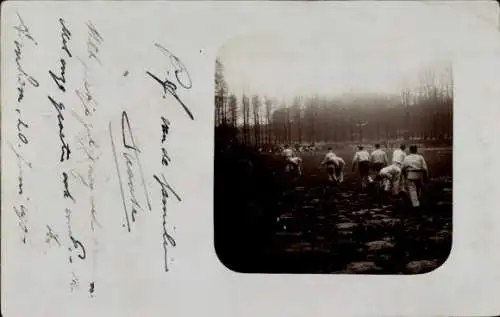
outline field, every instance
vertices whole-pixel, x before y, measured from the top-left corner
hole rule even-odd
[[[220,260],[232,271],[251,273],[351,273],[374,274],[416,274],[431,271],[445,261],[451,249],[452,215],[452,149],[448,148],[428,148],[420,151],[426,159],[430,172],[430,180],[425,186],[421,210],[417,212],[411,210],[406,196],[394,197],[376,195],[373,189],[361,193],[357,175],[352,173],[350,162],[354,153],[352,148],[335,149],[336,154],[344,158],[347,164],[344,182],[339,187],[329,184],[324,170],[319,167],[325,151],[299,154],[303,159],[303,175],[295,182],[290,182],[282,172],[282,162],[280,157],[268,153],[264,154],[243,148],[215,152],[215,248]]]

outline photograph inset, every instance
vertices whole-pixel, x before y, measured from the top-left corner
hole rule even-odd
[[[439,47],[413,37],[404,47],[378,41],[332,45],[326,36],[310,36],[301,40],[284,36],[255,36],[235,38],[220,49],[216,62],[215,77],[215,173],[214,227],[216,252],[219,259],[228,269],[242,273],[420,274],[432,271],[445,262],[451,250],[452,236],[452,174],[453,90],[451,61]]]

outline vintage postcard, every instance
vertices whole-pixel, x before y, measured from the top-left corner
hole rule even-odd
[[[499,298],[500,237],[498,144],[500,107],[500,10],[496,1],[368,2],[108,1],[6,1],[1,9],[1,271],[2,309],[3,316],[313,316],[492,316],[500,313]]]

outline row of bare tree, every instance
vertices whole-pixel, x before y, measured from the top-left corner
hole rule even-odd
[[[405,89],[398,95],[389,96],[373,95],[346,95],[336,98],[329,98],[317,96],[298,96],[290,103],[263,96],[255,95],[249,96],[245,94],[238,96],[229,92],[228,86],[224,79],[223,66],[217,59],[215,79],[215,122],[220,131],[232,131],[245,144],[262,145],[260,144],[332,142],[374,140],[388,140],[400,138],[413,138],[451,140],[453,127],[452,121],[453,97],[451,71],[447,80],[443,83],[437,83],[432,72],[426,72],[422,78],[422,84],[416,90]]]

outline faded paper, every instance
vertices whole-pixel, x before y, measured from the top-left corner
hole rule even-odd
[[[115,2],[11,2],[2,5],[2,307],[4,316],[165,316],[192,316],[204,314],[227,316],[357,316],[486,315],[498,312],[496,308],[499,256],[496,166],[498,126],[494,119],[499,115],[497,82],[499,49],[497,26],[449,3],[351,3]],[[424,276],[382,276],[238,274],[227,269],[216,256],[213,241],[213,152],[215,59],[223,45],[243,35],[258,36],[273,33],[322,34],[322,45],[335,46],[346,55],[357,51],[356,43],[370,40],[376,33],[382,43],[413,43],[408,39],[424,30],[434,34],[433,39],[446,50],[453,62],[455,98],[454,111],[454,233],[452,255],[441,268]],[[497,11],[490,3],[480,3]]]

